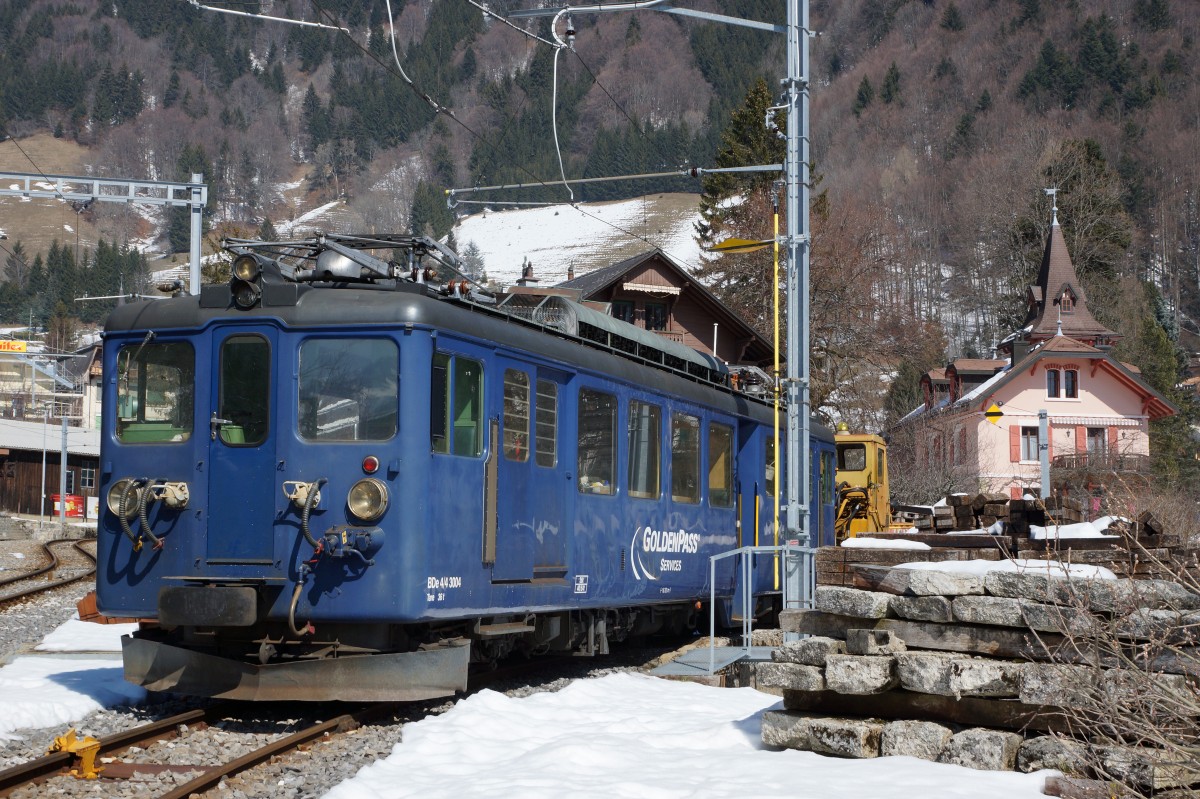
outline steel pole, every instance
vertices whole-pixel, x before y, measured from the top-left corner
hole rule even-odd
[[[65,538],[66,526],[66,515],[67,495],[66,490],[68,421],[64,413],[62,421],[59,492],[60,499],[59,508],[60,532]]]
[[[192,188],[189,208],[190,220],[190,255],[189,294],[194,295],[200,294],[201,278],[201,250],[202,216],[204,205],[201,188],[197,185]],[[192,173],[192,184],[201,184],[204,176],[200,173]]]

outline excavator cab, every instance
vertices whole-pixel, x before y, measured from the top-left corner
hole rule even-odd
[[[845,423],[839,423],[836,432],[836,441],[838,501],[835,529],[837,542],[868,532],[887,532],[891,523],[890,497],[888,483],[886,443],[879,435],[850,433]]]

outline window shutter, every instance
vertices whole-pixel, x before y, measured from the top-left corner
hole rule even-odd
[[[1019,463],[1021,454],[1021,426],[1016,424],[1009,427],[1010,439],[1010,461]]]
[[[1075,451],[1078,453],[1085,453],[1087,450],[1087,428],[1084,426],[1075,426],[1075,433],[1076,438],[1075,447]]]
[[[1010,492],[1010,498],[1014,500],[1019,500],[1023,498],[1022,488],[1019,486],[1011,486],[1009,490]]]
[[[1109,427],[1107,431],[1108,437],[1108,451],[1111,453],[1116,454],[1118,449],[1118,428],[1114,427]]]

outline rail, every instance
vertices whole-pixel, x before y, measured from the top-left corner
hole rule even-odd
[[[38,584],[31,588],[0,596],[0,606],[14,602],[32,595],[91,577],[96,573],[95,556],[82,546],[82,542],[89,539],[60,539],[42,543],[50,560],[49,564],[33,571],[24,573],[0,581],[0,587],[32,579],[53,571],[59,566],[58,558],[52,550],[53,546],[69,543],[92,562],[92,567],[85,572],[71,577]]]
[[[715,673],[717,666],[716,644],[715,640],[717,593],[716,577],[717,561],[742,555],[739,565],[740,571],[741,622],[742,627],[741,644],[732,662],[751,656],[755,598],[753,590],[755,555],[770,554],[775,556],[776,562],[773,571],[778,576],[782,570],[781,584],[783,599],[782,610],[801,608],[811,602],[812,588],[815,584],[815,548],[790,543],[782,545],[746,546],[710,556],[709,674]],[[790,595],[798,588],[799,596]]]

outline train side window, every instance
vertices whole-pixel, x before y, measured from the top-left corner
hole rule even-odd
[[[299,347],[298,422],[300,435],[308,441],[382,441],[391,439],[397,430],[399,349],[394,341],[376,338],[366,339],[309,339]]]
[[[431,375],[431,445],[434,452],[475,457],[482,453],[482,401],[483,369],[479,362],[458,356],[436,353],[433,360]]]
[[[552,467],[556,465],[557,455],[557,413],[558,385],[552,380],[537,379],[536,384],[535,437],[535,462],[540,467]]]
[[[580,493],[613,494],[615,478],[615,437],[617,401],[614,395],[585,388],[580,390],[578,413],[578,482]]]
[[[820,452],[821,464],[821,476],[822,480],[821,491],[822,503],[829,505],[834,503],[834,488],[835,476],[834,457],[832,452],[826,451]]]
[[[700,498],[699,421],[698,417],[687,414],[673,413],[671,433],[671,489],[672,499],[677,502],[698,503]]]
[[[658,406],[632,399],[629,406],[628,433],[628,490],[631,497],[656,499],[660,496],[661,473],[661,410]]]
[[[195,356],[193,346],[187,342],[149,343],[145,341],[123,347],[117,357],[117,439],[126,444],[182,442],[192,437],[195,387]]]
[[[709,424],[708,450],[708,488],[710,505],[717,507],[731,507],[733,503],[733,465],[732,448],[733,432],[731,427],[722,424],[713,423]]]
[[[504,373],[503,390],[503,449],[505,458],[512,461],[527,462],[529,458],[530,424],[530,386],[529,375],[525,372],[507,368]]]
[[[225,339],[221,346],[220,364],[218,416],[231,422],[220,427],[220,439],[226,444],[237,446],[253,446],[261,443],[267,436],[269,421],[270,393],[270,346],[266,339],[257,335],[234,335]]]

